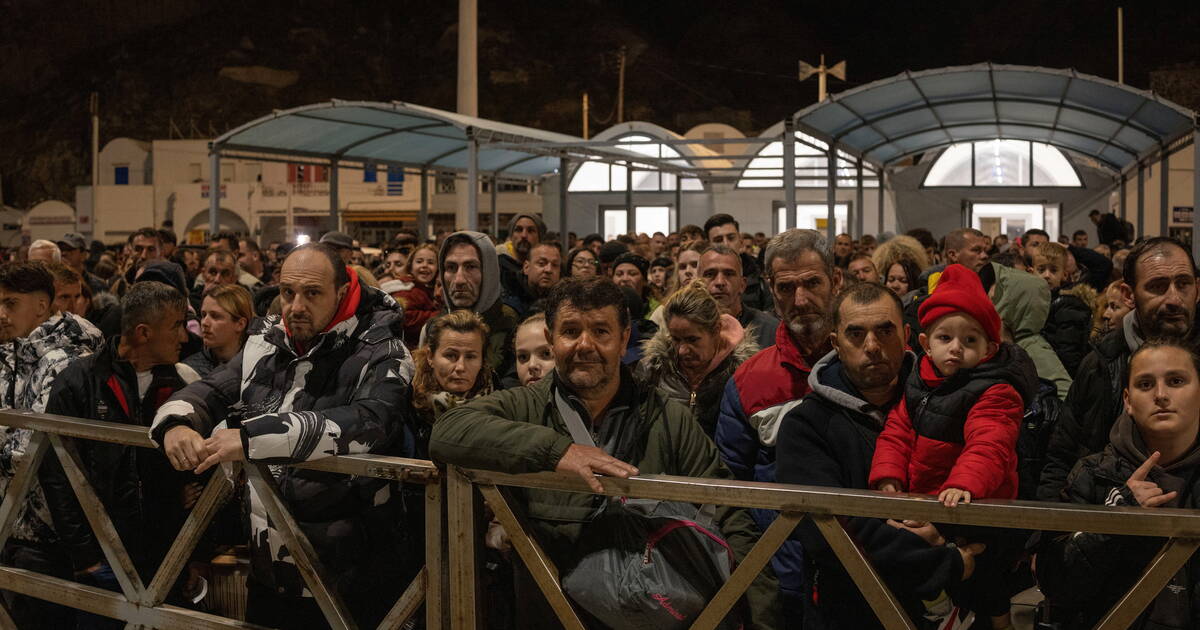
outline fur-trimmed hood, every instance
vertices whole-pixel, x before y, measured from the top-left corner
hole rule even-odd
[[[661,374],[665,370],[678,373],[673,358],[672,345],[668,329],[664,325],[654,336],[642,343],[642,358],[639,364],[639,371],[648,374]],[[742,339],[725,355],[733,357],[733,369],[752,356],[761,349],[752,335],[746,334],[743,328]]]

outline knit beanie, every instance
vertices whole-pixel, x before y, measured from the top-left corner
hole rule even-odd
[[[523,213],[518,213],[511,218],[508,227],[508,234],[510,239],[517,222],[523,218],[527,218],[534,222],[539,236],[539,240],[547,240],[547,232],[545,224],[539,215]]]
[[[613,262],[612,268],[615,272],[615,269],[622,264],[631,264],[639,269],[643,277],[648,276],[649,262],[643,257],[637,254],[630,252],[626,252],[617,257]]]
[[[938,279],[937,284],[930,295],[922,302],[918,310],[919,322],[923,330],[928,330],[939,318],[956,313],[963,313],[975,319],[992,342],[1001,343],[1001,320],[989,297],[984,290],[979,275],[960,264],[953,264],[946,267]]]

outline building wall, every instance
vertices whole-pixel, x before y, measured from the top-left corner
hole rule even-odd
[[[1174,225],[1184,226],[1173,221],[1171,216],[1174,207],[1194,207],[1194,178],[1193,174],[1195,155],[1193,148],[1189,146],[1171,155],[1168,160],[1169,171],[1168,180],[1169,195],[1165,205],[1167,214],[1168,230]],[[1161,163],[1148,163],[1144,170],[1143,193],[1143,234],[1150,237],[1162,235],[1161,211],[1163,207],[1161,189]],[[1125,218],[1137,228],[1138,222],[1137,189],[1137,168],[1126,174],[1125,208]],[[1110,209],[1120,217],[1119,190],[1112,195]],[[1089,223],[1087,227],[1094,234],[1094,229]]]
[[[105,145],[101,150],[99,155],[98,180],[100,185],[105,186],[115,185],[115,174],[117,166],[124,166],[129,169],[128,178],[128,185],[144,185],[150,183],[150,144],[129,138],[116,138]]]

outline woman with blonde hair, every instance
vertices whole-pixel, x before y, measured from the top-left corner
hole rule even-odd
[[[205,293],[201,304],[200,317],[200,326],[203,345],[202,350],[186,358],[183,362],[194,369],[203,378],[238,354],[241,350],[248,335],[248,328],[254,316],[251,293],[244,287],[237,284],[211,286]]]
[[[892,238],[876,247],[872,255],[872,259],[881,276],[885,278],[891,273],[893,266],[904,260],[911,260],[921,272],[927,269],[930,265],[929,259],[924,248],[919,241],[909,236],[900,235]],[[910,291],[917,287],[909,287]]]
[[[643,355],[636,372],[638,379],[649,387],[655,387],[667,397],[680,401],[691,409],[695,418],[711,438],[714,434],[721,397],[726,383],[740,364],[759,350],[758,345],[734,317],[721,312],[720,306],[708,291],[704,281],[696,280],[669,296],[661,310],[665,324],[655,336],[643,343]]]
[[[488,362],[488,339],[490,329],[478,313],[457,309],[429,320],[423,345],[414,352],[414,374],[412,382],[412,404],[422,422],[417,427],[417,457],[427,457],[429,435],[432,425],[446,411],[467,401],[492,392],[493,374]]]

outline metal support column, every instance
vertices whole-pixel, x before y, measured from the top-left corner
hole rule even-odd
[[[210,149],[210,178],[209,201],[209,234],[210,240],[219,233],[219,218],[221,182],[220,173],[220,151],[219,147],[214,145]]]
[[[428,169],[422,168],[419,173],[420,179],[419,190],[420,202],[417,219],[418,239],[418,243],[423,243],[429,238],[428,223]]]
[[[875,235],[878,239],[884,230],[885,190],[886,167],[880,167],[879,172],[879,180],[877,204],[877,230]]]
[[[1161,154],[1160,167],[1160,236],[1169,236],[1170,211],[1171,212],[1169,189],[1169,178],[1170,172],[1169,165],[1170,155],[1166,152],[1165,147]]]
[[[1119,175],[1120,179],[1119,186],[1119,216],[1122,222],[1123,221],[1127,220],[1127,202],[1126,198],[1127,190],[1127,179],[1123,170]]]
[[[478,231],[478,201],[479,183],[478,160],[478,144],[473,134],[469,132],[467,145],[468,159],[467,188],[468,192],[467,201],[467,230]]]
[[[559,173],[559,224],[560,244],[562,248],[563,262],[567,260],[569,244],[567,221],[568,193],[568,186],[569,180],[568,176],[569,158],[564,156],[560,158]]]
[[[1144,237],[1144,219],[1145,181],[1144,164],[1139,162],[1137,169],[1137,173],[1136,192],[1137,196],[1136,201],[1136,209],[1137,213],[1136,222],[1136,233],[1134,240]]]
[[[627,217],[626,233],[636,233],[636,211],[633,202],[633,163],[626,163],[626,173],[625,202]]]
[[[785,229],[793,229],[797,227],[795,187],[795,147],[794,120],[790,117],[784,120],[784,132],[782,140],[783,154],[784,224]]]
[[[856,163],[856,200],[852,211],[854,219],[851,229],[853,238],[861,238],[864,230],[864,219],[863,221],[864,207],[863,172],[863,165],[861,156]]]
[[[492,228],[492,234],[495,241],[499,244],[499,222],[497,204],[498,183],[495,172],[493,173],[491,179],[490,211]]]
[[[1194,130],[1192,138],[1193,165],[1192,229],[1192,250],[1195,258],[1200,258],[1200,127]]]
[[[333,159],[331,163],[330,180],[330,230],[342,231],[342,227],[339,210],[340,209],[339,202],[339,162]]]
[[[678,231],[682,213],[682,176],[678,172],[675,176],[675,184],[674,195],[675,211],[674,222],[669,225],[672,232]]]
[[[836,149],[831,145],[827,152],[827,222],[826,231],[829,245],[831,248],[837,236],[836,215]]]

